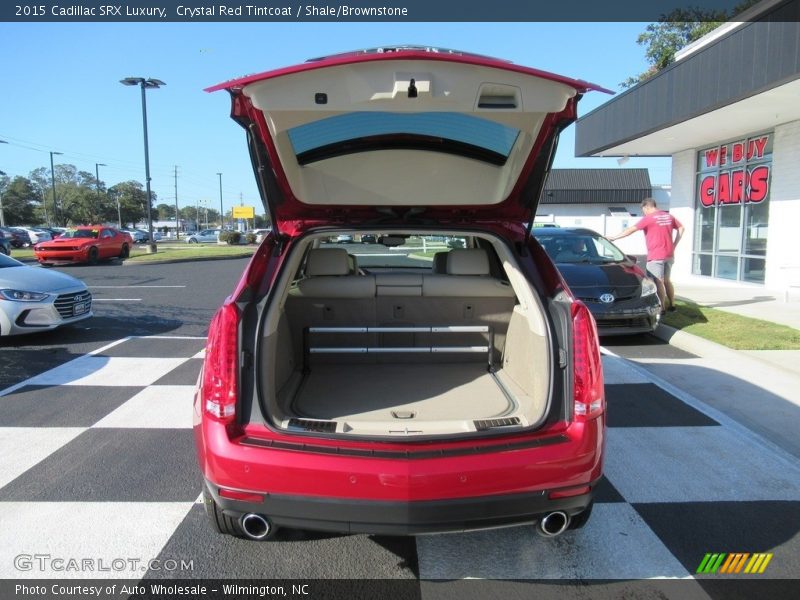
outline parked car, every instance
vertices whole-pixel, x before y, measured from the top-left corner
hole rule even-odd
[[[217,243],[221,229],[205,229],[190,235],[186,237],[186,243]]]
[[[0,231],[3,231],[9,239],[10,245],[14,248],[25,248],[31,246],[31,241],[29,235],[24,230],[13,227],[0,227]]]
[[[253,230],[253,232],[256,236],[256,243],[259,244],[263,241],[266,236],[272,231],[271,228],[264,228],[260,229]]]
[[[128,233],[131,237],[134,243],[141,243],[149,241],[149,233],[146,231],[135,229],[125,229],[124,232]]]
[[[76,263],[85,262],[93,265],[102,260],[113,258],[126,259],[129,255],[131,246],[133,242],[129,234],[110,227],[98,225],[91,225],[68,230],[54,240],[34,245],[34,253],[39,263],[43,265]]]
[[[10,238],[6,237],[6,233],[0,229],[0,253],[4,254],[8,256],[11,252],[11,247]]]
[[[194,406],[194,435],[211,526],[219,532],[263,541],[281,527],[357,533],[410,534],[536,523],[543,536],[555,536],[588,520],[594,491],[601,480],[605,434],[605,405],[602,368],[594,319],[585,305],[572,297],[552,262],[520,224],[533,218],[559,132],[576,119],[578,99],[597,86],[483,56],[397,47],[390,52],[361,51],[227,82],[209,90],[227,90],[232,98],[232,116],[245,130],[266,211],[275,233],[261,244],[235,289],[212,319]],[[393,248],[412,236],[430,235],[465,240],[464,247],[449,249],[443,275],[428,266],[399,266],[394,252],[358,255],[358,271],[346,248],[325,242],[367,233]]]
[[[377,242],[377,236],[374,234],[362,234],[361,237],[361,242],[367,244],[376,244]]]
[[[69,275],[55,271],[50,271],[26,265],[8,256],[0,255],[0,336],[24,334],[48,330],[87,319],[92,316],[92,296],[83,282]]]
[[[28,227],[22,227],[18,229],[20,229],[28,234],[31,244],[35,244],[39,242],[49,241],[53,238],[50,232],[42,228]]]
[[[50,233],[52,239],[54,239],[62,234],[67,228],[55,227],[42,227],[40,228]]]
[[[588,307],[595,318],[600,335],[619,335],[652,332],[658,324],[661,308],[657,293],[656,285],[636,263],[635,259],[626,255],[611,242],[595,231],[583,228],[535,228],[532,233],[555,263],[574,295]]]

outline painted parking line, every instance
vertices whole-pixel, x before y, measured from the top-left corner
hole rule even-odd
[[[135,289],[139,289],[174,288],[184,288],[188,286],[184,285],[137,285],[118,285],[117,286],[111,285],[95,285],[87,286],[93,289],[127,289],[131,288]]]
[[[139,298],[96,298],[96,297],[91,300],[95,303],[98,302],[139,302],[143,299]]]

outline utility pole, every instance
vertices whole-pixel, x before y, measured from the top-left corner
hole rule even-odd
[[[218,172],[217,174],[219,178],[219,184],[220,206],[220,228],[224,227],[224,211],[223,207],[222,184],[222,173]]]
[[[177,171],[178,167],[177,164],[174,168],[174,175],[175,197],[175,205],[176,215],[175,219],[176,225],[176,239],[179,239],[180,223],[178,203]]]
[[[2,192],[0,192],[0,226],[5,227],[5,221],[3,208],[2,201]],[[8,144],[8,142],[4,140],[0,140],[0,144]],[[7,174],[0,170],[0,176],[4,176]],[[47,220],[46,218],[45,216],[45,220]],[[46,210],[45,213],[46,215]]]
[[[62,155],[61,152],[50,151],[51,173],[51,177],[53,200],[53,217],[57,225],[59,224],[59,220],[58,216],[59,212],[56,198],[55,185],[53,155]],[[45,218],[46,216],[46,201],[45,203]]]
[[[103,163],[96,163],[96,181],[97,203],[97,209],[98,209],[97,213],[99,216],[100,210],[100,189],[99,170],[99,166],[108,166]]]

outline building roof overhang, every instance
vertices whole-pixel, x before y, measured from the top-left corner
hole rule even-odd
[[[651,78],[619,95],[578,120],[576,126],[576,156],[666,156],[688,149],[720,142],[772,128],[778,125],[800,119],[800,19],[800,0],[782,0],[765,4],[764,10],[752,21],[728,30]]]

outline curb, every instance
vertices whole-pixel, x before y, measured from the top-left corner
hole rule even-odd
[[[659,324],[653,334],[660,339],[682,350],[703,358],[716,358],[741,364],[750,363],[763,371],[765,367],[775,369],[784,374],[797,377],[796,373],[772,362],[733,349],[689,333],[676,329],[664,324]]]
[[[253,254],[234,256],[199,257],[189,258],[162,259],[143,262],[133,262],[123,261],[121,265],[130,267],[167,264],[210,261],[215,260],[233,260],[245,258],[252,258]]]

